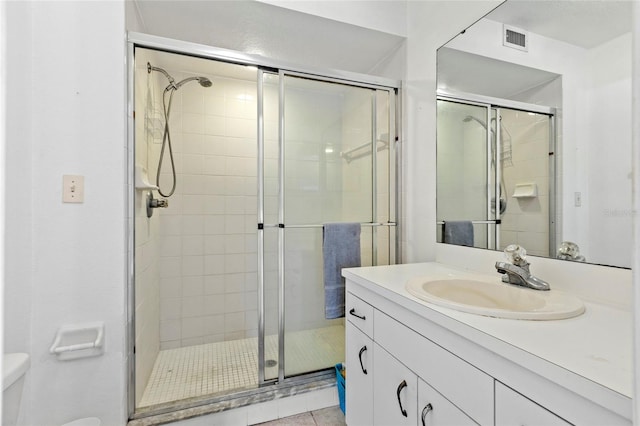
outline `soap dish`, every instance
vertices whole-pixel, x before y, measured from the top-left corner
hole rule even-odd
[[[528,198],[537,197],[538,193],[537,188],[537,183],[525,183],[523,184],[516,184],[515,189],[513,195],[514,198]]]

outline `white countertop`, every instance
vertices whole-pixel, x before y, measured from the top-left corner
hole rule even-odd
[[[343,269],[343,274],[346,278],[470,340],[496,353],[504,355],[505,350],[509,350],[509,359],[514,360],[520,353],[527,362],[526,367],[587,397],[600,385],[619,395],[614,399],[625,401],[632,396],[633,375],[632,364],[632,312],[585,301],[585,314],[570,319],[547,321],[539,321],[500,319],[465,313],[431,304],[412,296],[405,288],[406,281],[417,276],[427,276],[431,279],[462,278],[491,281],[501,280],[499,275],[489,275],[472,272],[433,262],[425,263]],[[573,373],[589,381],[572,381],[567,372]],[[531,363],[531,355],[538,357],[540,362]]]

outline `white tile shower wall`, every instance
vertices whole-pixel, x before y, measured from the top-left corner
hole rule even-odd
[[[177,174],[176,192],[169,200],[169,208],[160,210],[160,340],[162,349],[257,336],[256,213],[257,200],[256,175],[256,82],[208,76],[214,83],[212,88],[204,88],[194,82],[186,84],[174,93],[170,124]],[[165,155],[161,177],[161,187],[165,193],[171,187],[171,169]],[[161,144],[156,142],[152,152],[153,164],[158,162]],[[178,70],[167,69],[177,80],[191,76]]]
[[[501,112],[504,138],[503,143],[509,135],[511,139],[512,164],[505,160],[502,170],[506,187],[507,207],[502,217],[500,249],[504,249],[507,245],[516,243],[524,246],[529,254],[540,256],[549,256],[549,119],[543,115],[532,115],[519,111],[503,109]],[[516,184],[535,183],[538,196],[529,198],[517,198],[513,197]]]
[[[160,346],[160,259],[159,216],[156,211],[152,217],[148,219],[146,209],[148,190],[135,190],[135,197],[135,307],[136,387],[135,402],[139,403],[152,371]],[[155,173],[155,164],[150,163],[149,154],[152,148],[162,137],[162,117],[160,97],[165,86],[164,77],[156,73],[148,74],[146,66],[147,62],[156,63],[153,51],[139,49],[136,53],[136,87],[135,110],[139,112],[138,118],[135,123],[135,164],[144,167],[148,172],[149,181],[153,184]]]

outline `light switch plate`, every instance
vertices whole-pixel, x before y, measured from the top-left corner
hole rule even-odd
[[[63,203],[83,203],[84,199],[84,176],[78,175],[63,175]]]

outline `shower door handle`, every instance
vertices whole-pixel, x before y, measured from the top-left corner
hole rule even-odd
[[[362,347],[359,352],[359,359],[362,371],[366,376],[368,373],[366,369],[365,369],[363,365],[362,356],[365,351],[367,351],[367,349],[366,345]]]

